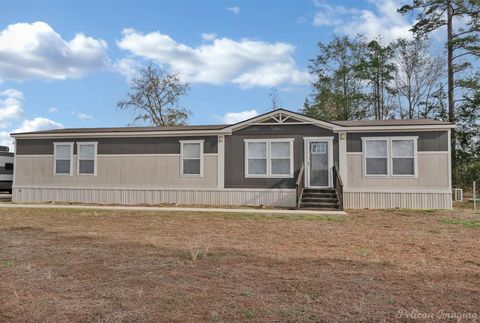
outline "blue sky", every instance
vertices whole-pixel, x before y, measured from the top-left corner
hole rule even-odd
[[[334,33],[354,35],[359,31],[372,38],[380,33],[387,40],[400,36],[408,36],[412,18],[399,16],[395,11],[401,4],[401,0],[335,1],[272,1],[108,1],[104,0],[86,1],[40,1],[2,0],[0,21],[0,142],[9,144],[8,132],[38,130],[55,127],[78,127],[123,126],[129,124],[133,115],[116,109],[116,102],[124,97],[128,89],[128,79],[140,67],[151,62],[167,70],[180,73],[184,79],[191,83],[191,90],[181,103],[194,113],[189,124],[207,124],[237,121],[242,118],[268,111],[270,104],[268,92],[271,87],[277,87],[281,106],[293,110],[299,110],[310,91],[309,76],[306,70],[308,62],[317,52],[317,42],[330,40]]]

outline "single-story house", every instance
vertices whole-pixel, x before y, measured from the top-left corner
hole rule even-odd
[[[15,142],[15,165],[13,187],[13,203],[65,202],[134,205],[153,205],[167,203],[190,205],[257,205],[297,208],[433,208],[448,209],[452,207],[450,134],[455,124],[433,120],[397,120],[323,121],[283,109],[279,109],[232,125],[56,129],[52,130],[11,134]]]

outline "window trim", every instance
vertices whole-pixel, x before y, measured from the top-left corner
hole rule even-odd
[[[244,139],[244,174],[245,178],[293,178],[294,174],[294,138],[275,138],[273,139]],[[274,142],[288,142],[290,149],[290,167],[289,174],[273,174],[271,168],[272,170],[271,143]],[[266,143],[266,163],[267,161],[266,170],[266,174],[249,174],[248,163],[249,158],[248,153],[248,143],[253,143],[257,142]],[[275,159],[288,159],[286,158],[272,158]]]
[[[179,141],[180,145],[180,177],[198,177],[202,178],[204,173],[203,174],[204,162],[204,140],[181,140]],[[183,145],[186,144],[192,144],[192,143],[196,144],[200,144],[200,173],[198,174],[184,174],[183,163],[184,159],[183,150]],[[195,160],[199,158],[197,158],[187,158],[187,160]]]
[[[53,145],[54,143],[53,173],[54,176],[73,176],[73,166],[74,146],[74,142],[54,142]],[[56,169],[57,151],[57,146],[60,146],[58,145],[68,146],[66,145],[70,146],[70,168],[69,173],[57,173]],[[67,160],[65,159],[60,159],[63,160]]]
[[[77,146],[77,152],[76,156],[77,156],[76,160],[77,168],[77,176],[97,176],[97,161],[98,149],[97,151],[98,146],[98,142],[76,142]],[[85,173],[80,173],[80,146],[82,146],[83,145],[94,145],[94,170],[93,174]],[[83,159],[86,160],[92,160],[90,159]]]
[[[362,137],[362,160],[363,176],[366,178],[418,178],[418,136],[384,136],[382,137]],[[414,175],[397,175],[393,174],[393,146],[392,142],[396,140],[410,140],[414,142]],[[379,174],[367,174],[366,159],[366,142],[374,140],[383,140],[387,141],[387,174],[383,175]]]

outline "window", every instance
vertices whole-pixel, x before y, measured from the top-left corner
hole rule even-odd
[[[326,154],[327,146],[327,144],[322,142],[315,142],[311,144],[311,153],[314,154]]]
[[[203,176],[203,141],[204,140],[200,141],[180,141],[181,145],[181,166],[180,164],[181,172],[181,176]]]
[[[54,175],[72,175],[72,170],[73,148],[73,143],[54,143]]]
[[[365,140],[365,149],[366,171],[366,175],[388,175],[388,140]]]
[[[4,165],[5,170],[12,170],[12,172],[14,168],[14,164],[12,163],[5,163],[5,167]]]
[[[96,166],[97,146],[97,142],[78,142],[77,145],[77,154],[78,158],[77,167],[77,171],[78,175],[96,175]]]
[[[403,175],[415,175],[415,140],[392,140],[392,176]]]
[[[416,163],[417,137],[393,137],[391,138],[362,138],[363,142],[365,176],[416,176]]]
[[[247,139],[245,142],[245,177],[272,177],[276,178],[281,177],[293,177],[293,139]]]

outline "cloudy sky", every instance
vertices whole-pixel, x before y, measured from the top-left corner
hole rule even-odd
[[[29,131],[60,127],[125,126],[131,121],[131,113],[116,110],[116,102],[123,98],[128,89],[128,80],[145,64],[152,63],[179,74],[191,84],[191,92],[180,102],[194,113],[190,124],[231,123],[269,110],[268,90],[272,87],[277,87],[281,106],[297,111],[310,91],[309,85],[310,77],[306,70],[309,59],[315,55],[317,42],[329,41],[333,34],[354,35],[360,32],[373,39],[380,33],[386,41],[401,36],[408,37],[412,19],[397,14],[396,9],[401,6],[401,1],[393,0],[341,1],[305,0],[280,1],[276,0],[198,1],[109,1],[105,0],[59,1],[39,0],[35,1],[2,0],[0,19],[0,143],[9,144],[9,133],[13,131]]]

